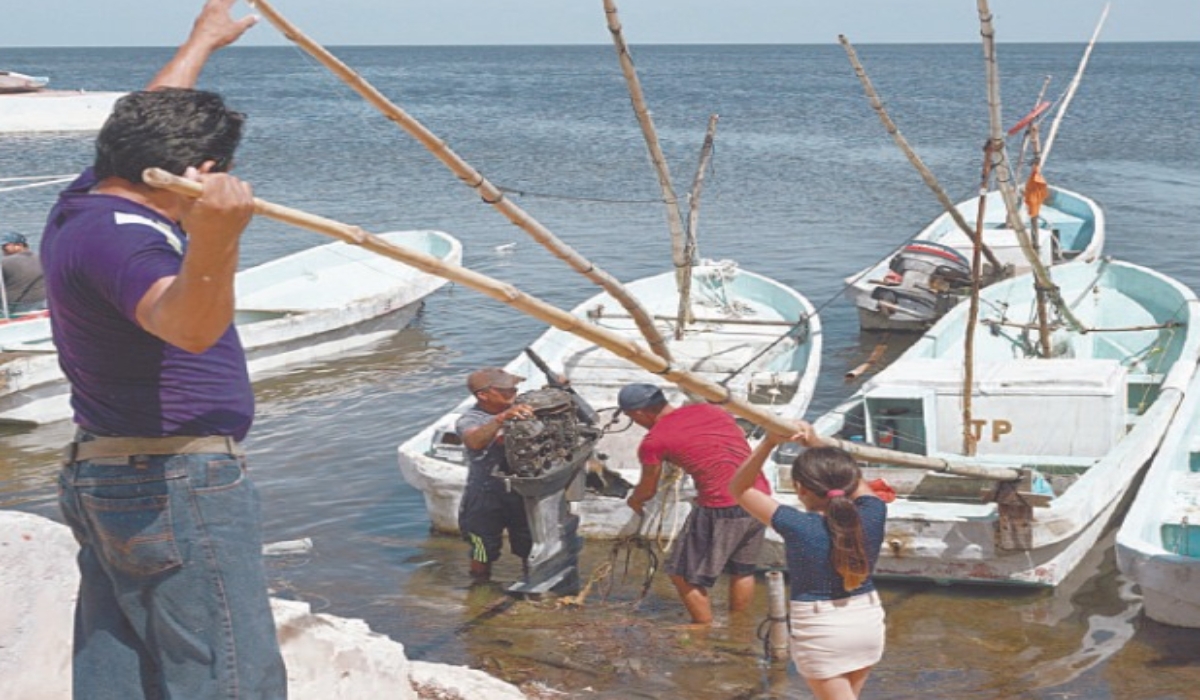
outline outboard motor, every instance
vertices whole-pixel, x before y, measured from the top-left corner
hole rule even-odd
[[[884,283],[872,291],[872,298],[882,303],[879,308],[890,315],[903,315],[904,319],[931,324],[954,305],[971,284],[970,264],[962,254],[952,247],[930,242],[912,242],[903,247],[889,262],[890,271]]]
[[[515,402],[529,405],[533,410],[533,418],[506,420],[504,446],[508,467],[507,472],[497,470],[494,475],[506,482],[506,487],[522,496],[533,542],[524,579],[509,586],[508,592],[522,594],[541,594],[545,593],[574,594],[580,591],[578,555],[583,544],[578,534],[579,516],[570,512],[569,501],[579,501],[583,495],[586,463],[602,432],[598,428],[581,421],[575,398],[566,390],[548,387],[519,394]]]

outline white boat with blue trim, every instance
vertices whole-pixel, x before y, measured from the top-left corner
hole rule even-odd
[[[845,279],[845,295],[856,305],[862,330],[921,331],[931,326],[939,317],[969,294],[972,238],[963,231],[948,211],[936,218],[903,246],[878,262]],[[1105,241],[1105,219],[1103,211],[1094,201],[1077,193],[1051,186],[1049,197],[1041,206],[1036,222],[1031,220],[1023,202],[1021,206],[1025,231],[1036,232],[1033,240],[1042,264],[1049,266],[1074,261],[1094,261],[1102,254]],[[1006,207],[1000,192],[993,190],[985,196],[982,232],[983,240],[1010,277],[1030,271],[1030,265],[1020,246],[1017,233],[1008,223]],[[979,200],[977,196],[957,204],[956,208],[962,219],[974,226],[978,216]],[[999,279],[997,272],[985,259],[984,280]]]
[[[338,241],[304,250],[236,273],[236,324],[246,353],[251,380],[258,380],[302,363],[366,347],[397,333],[414,319],[424,299],[447,283],[445,279],[381,257],[360,247]],[[60,368],[51,335],[49,318],[45,313],[0,324],[0,423],[39,424],[70,418],[69,388]],[[432,229],[381,233],[380,239],[460,265],[463,247],[454,236]]]
[[[666,339],[673,363],[704,379],[727,386],[733,396],[772,410],[791,421],[802,417],[812,397],[819,370],[822,339],[820,322],[810,301],[792,288],[729,263],[703,262],[693,267],[690,290],[693,321],[676,334],[679,298],[674,271],[627,283],[626,290],[643,304]],[[685,401],[678,387],[570,332],[551,327],[529,346],[551,370],[568,378],[571,388],[599,413],[604,430],[589,465],[591,488],[570,506],[580,518],[578,533],[585,538],[606,539],[657,529],[657,525],[643,524],[625,502],[625,492],[641,475],[635,449],[646,432],[623,417],[617,424],[604,425],[616,412],[618,390],[627,383],[642,382],[660,385],[673,403]],[[397,447],[401,476],[423,495],[433,530],[458,533],[458,510],[467,475],[464,449],[454,427],[457,419],[475,400],[468,395],[460,404]],[[612,297],[602,292],[572,309],[573,315],[641,343],[638,328]],[[646,508],[670,535],[680,526],[690,507],[687,497],[691,487],[685,479],[678,483],[679,491],[665,487]],[[538,389],[544,382],[543,373],[525,353],[512,360],[504,369],[527,379],[520,390]],[[752,438],[761,434],[750,424],[743,425]]]
[[[1146,617],[1161,623],[1179,627],[1200,628],[1200,373],[1188,387],[1183,402],[1130,507],[1116,537],[1116,559],[1119,570],[1139,587]]]
[[[899,358],[864,385],[854,396],[813,423],[819,434],[988,470],[1016,472],[1021,479],[1005,489],[1005,479],[939,473],[929,468],[867,464],[867,477],[886,479],[900,495],[889,507],[887,532],[877,570],[879,577],[1054,587],[1067,578],[1126,504],[1140,475],[1159,446],[1200,360],[1200,302],[1191,290],[1164,275],[1130,263],[1103,259],[1055,266],[1051,275],[1071,313],[1085,328],[1074,331],[1063,317],[1051,311],[1050,357],[1041,357],[1036,296],[1030,276],[1001,281],[983,290],[975,333],[969,416],[964,414],[964,346],[969,304],[955,306]],[[790,482],[781,463],[776,488],[782,490]],[[768,537],[774,557],[782,558],[781,543]]]

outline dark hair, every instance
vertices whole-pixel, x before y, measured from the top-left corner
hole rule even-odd
[[[842,449],[829,447],[807,449],[795,459],[792,469],[793,480],[815,494],[830,499],[825,511],[825,519],[831,535],[831,565],[840,574],[846,591],[853,591],[865,582],[870,572],[861,520],[856,506],[849,496],[856,488],[861,478],[861,470],[852,456]],[[829,491],[842,491],[829,498]]]
[[[227,108],[221,97],[215,93],[190,89],[164,88],[155,90],[134,92],[119,99],[97,137],[94,170],[98,179],[116,176],[134,183],[142,183],[142,171],[149,167],[158,167],[181,176],[188,167],[198,167],[207,161],[216,161],[215,172],[228,171],[240,139],[245,115]]]

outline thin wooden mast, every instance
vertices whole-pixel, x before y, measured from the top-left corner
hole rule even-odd
[[[796,424],[772,412],[735,397],[727,388],[681,368],[644,348],[632,339],[596,325],[529,295],[512,285],[430,255],[395,244],[367,232],[361,228],[256,198],[254,204],[255,214],[327,235],[477,291],[559,329],[573,334],[607,350],[695,394],[779,435],[789,437],[795,433]],[[830,437],[821,437],[823,443],[845,449],[863,461],[893,464],[952,474],[1003,481],[1015,481],[1020,475],[1013,469],[956,463],[944,459],[878,448]],[[202,194],[202,184],[150,167],[142,173],[146,184],[195,198]]]
[[[318,43],[308,37],[286,19],[265,0],[247,0],[287,38],[303,49],[419,142],[466,184],[478,192],[482,200],[501,212],[511,222],[526,231],[537,241],[583,276],[593,281],[617,301],[630,315],[653,352],[669,362],[671,358],[666,341],[646,311],[618,280],[583,257],[504,195],[502,191],[476,170],[418,121],[388,99],[366,80]]]
[[[712,154],[718,115],[712,114],[710,118],[697,169],[689,199],[689,211],[685,251],[685,256],[689,263],[684,268],[684,278],[681,285],[676,321],[675,339],[682,339],[685,328],[693,321],[694,317],[692,313],[690,301],[692,271],[697,253],[696,235],[699,219],[699,203],[705,176]]]
[[[629,92],[633,108],[644,137],[659,183],[666,210],[671,239],[672,255],[676,271],[676,280],[680,298],[684,295],[685,278],[691,280],[686,269],[691,263],[687,256],[683,221],[667,163],[659,142],[652,117],[646,105],[645,99],[629,49],[624,39],[615,0],[603,0],[607,24],[614,43]]]
[[[982,239],[982,233],[969,225],[942,187],[936,177],[912,148],[888,114],[873,85],[848,38],[844,35],[839,35],[839,39],[862,85],[872,107],[876,112],[881,122],[898,147],[902,150],[909,161],[917,170],[925,183],[957,225],[983,252],[992,266],[996,279],[1003,276],[1004,266]]]
[[[982,262],[980,244],[973,245],[971,273],[971,290],[964,341],[964,364],[962,399],[963,447],[963,455],[975,456],[977,443],[974,431],[973,407],[974,367],[974,337],[979,315],[980,302]],[[977,241],[981,240],[986,211],[986,203],[991,175],[991,153],[992,143],[989,139],[985,144],[976,218]]]
[[[1106,3],[1096,27],[1061,105],[1057,111],[1041,155],[1041,161],[1044,166],[1049,157],[1053,143],[1066,110],[1080,83],[1092,50],[1097,40],[1108,15],[1110,3]]]
[[[1062,297],[1059,289],[1053,282],[1046,267],[1039,258],[1024,224],[1004,145],[1004,131],[1001,118],[998,72],[995,53],[994,31],[990,9],[986,0],[977,0],[986,66],[992,165],[998,186],[1006,207],[1009,225],[1015,232],[1023,253],[1030,263],[1038,294],[1045,294],[1071,328],[1078,331],[1085,329]]]

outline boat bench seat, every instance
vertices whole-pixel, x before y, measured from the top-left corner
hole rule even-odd
[[[1151,385],[1156,385],[1161,384],[1165,377],[1165,374],[1159,373],[1128,373],[1127,378],[1128,384]]]
[[[1083,218],[1052,208],[1048,207],[1041,210],[1040,217],[1056,231],[1060,247],[1063,251],[1078,251],[1086,247],[1087,240],[1082,239],[1087,223]]]

